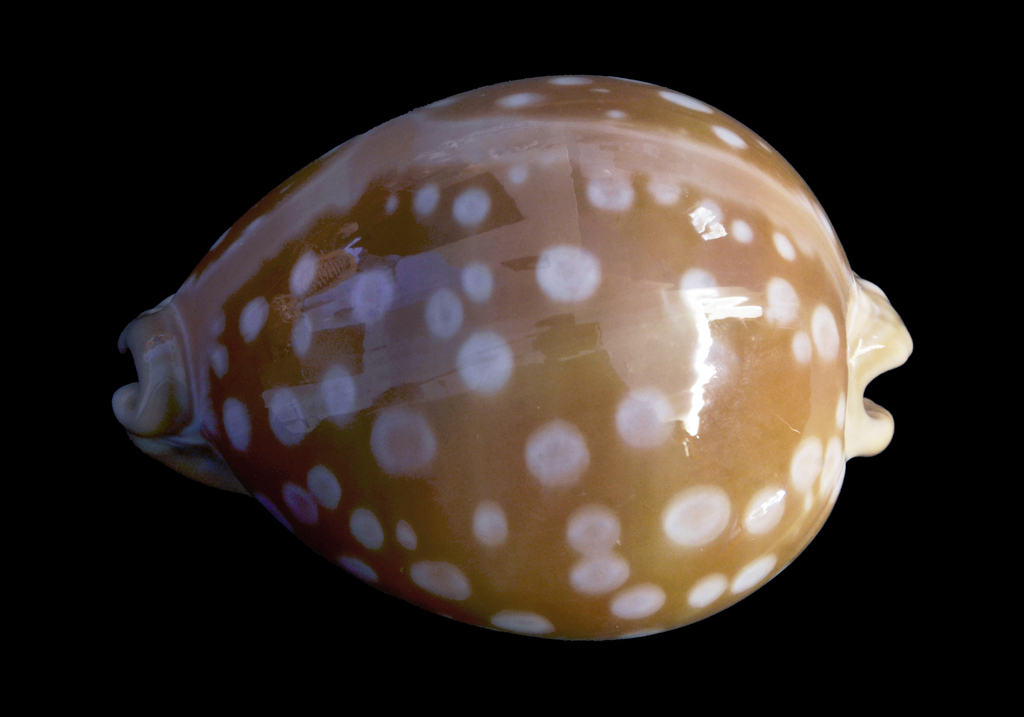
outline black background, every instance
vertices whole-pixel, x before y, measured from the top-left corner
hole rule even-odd
[[[86,636],[121,654],[126,670],[199,661],[201,672],[246,660],[345,664],[346,680],[359,680],[365,669],[416,669],[451,676],[490,665],[506,674],[549,675],[570,665],[597,677],[615,668],[642,682],[654,665],[672,667],[680,681],[707,671],[749,673],[752,684],[801,686],[801,676],[837,681],[842,670],[868,670],[887,680],[932,651],[936,624],[958,614],[945,605],[958,589],[955,571],[936,569],[936,551],[956,552],[948,533],[957,516],[937,514],[932,499],[957,479],[936,442],[936,422],[958,420],[938,413],[934,384],[943,319],[935,310],[936,255],[926,222],[948,198],[929,194],[941,161],[930,108],[942,104],[936,68],[903,45],[912,30],[900,27],[871,44],[834,44],[828,34],[730,36],[726,33],[648,29],[632,38],[548,37],[525,28],[513,38],[438,33],[419,43],[400,43],[380,32],[372,38],[282,43],[273,37],[234,40],[228,47],[139,39],[98,49],[81,79],[91,101],[69,109],[81,121],[74,140],[86,151],[77,168],[88,205],[67,230],[89,232],[82,261],[89,261],[95,307],[87,348],[98,364],[87,382],[90,452],[81,458],[100,471],[71,485],[72,528],[60,554],[71,558],[77,600],[64,611]],[[641,80],[693,95],[744,123],[780,152],[804,178],[825,208],[856,272],[884,289],[916,341],[908,364],[875,380],[865,394],[894,413],[897,427],[892,445],[877,457],[851,460],[840,499],[820,534],[790,567],[742,602],[700,623],[642,639],[601,643],[563,642],[511,635],[454,623],[377,592],[309,551],[251,499],[195,485],[134,449],[108,405],[114,389],[135,380],[131,359],[116,352],[117,335],[139,313],[173,294],[216,239],[253,204],[300,168],[356,134],[431,101],[496,82],[552,74],[612,75]]]

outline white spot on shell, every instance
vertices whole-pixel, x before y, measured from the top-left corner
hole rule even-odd
[[[210,364],[218,378],[223,378],[228,369],[228,353],[226,348],[222,345],[218,343],[212,346],[209,353]]]
[[[731,515],[731,503],[726,493],[720,487],[709,485],[698,485],[682,491],[671,500],[664,512],[662,525],[666,534],[673,542],[686,547],[698,547],[710,543],[722,533],[728,525]]]
[[[289,388],[281,388],[273,391],[268,401],[269,421],[270,426],[275,436],[283,445],[294,445],[300,442],[312,428],[306,416],[302,405],[294,393]]]
[[[778,324],[790,324],[796,320],[799,308],[799,298],[793,286],[787,280],[774,276],[767,284],[767,296],[768,306],[765,316],[771,321]]]
[[[365,508],[358,508],[352,512],[349,524],[350,530],[354,538],[368,549],[375,550],[380,549],[384,541],[384,535],[382,527],[378,519],[373,512]]]
[[[312,342],[313,330],[309,317],[304,314],[294,322],[291,335],[292,344],[295,354],[301,357],[305,355],[308,351]]]
[[[687,600],[689,605],[694,608],[702,608],[708,606],[719,598],[724,593],[728,586],[728,580],[724,575],[716,573],[703,578],[692,587],[688,594]]]
[[[657,204],[665,206],[673,205],[677,203],[681,195],[681,188],[676,184],[664,179],[652,178],[648,183],[647,188]]]
[[[324,408],[327,416],[335,416],[348,414],[355,409],[356,389],[354,379],[344,367],[337,365],[331,367],[325,374],[323,379],[320,383],[320,394],[324,404]]]
[[[735,594],[741,593],[753,587],[759,583],[770,574],[776,563],[777,559],[775,555],[770,554],[761,557],[751,562],[741,569],[732,582],[731,587],[731,592]]]
[[[242,232],[237,238],[235,246],[239,245],[250,239],[255,235],[260,232],[261,228],[266,222],[266,215],[261,215],[253,220]],[[288,182],[280,187],[279,191],[283,192],[292,183]]]
[[[223,332],[226,326],[226,319],[223,312],[218,312],[211,322],[210,327],[210,336],[213,338],[218,338]]]
[[[395,293],[394,281],[389,272],[385,270],[375,270],[357,274],[354,280],[351,296],[354,317],[358,323],[371,324],[381,319],[390,307],[394,299]]]
[[[562,77],[556,77],[549,80],[550,84],[567,86],[572,85],[583,85],[590,84],[592,81],[588,78],[572,76],[564,76]]]
[[[489,299],[493,289],[493,278],[490,268],[485,264],[478,262],[473,262],[464,267],[461,274],[461,280],[463,291],[473,302],[480,303]]]
[[[505,514],[501,506],[496,501],[482,501],[475,509],[472,526],[474,535],[481,544],[490,547],[496,547],[502,545],[507,538],[508,530]]]
[[[421,561],[412,565],[410,569],[410,576],[413,582],[421,588],[439,597],[456,601],[462,601],[468,599],[472,593],[469,581],[460,569],[451,563],[435,561]]]
[[[842,462],[838,476],[827,499],[830,505],[834,505],[837,499],[844,481],[846,467],[846,463]]]
[[[632,206],[634,198],[634,191],[632,185],[627,176],[619,175],[608,177],[595,178],[590,180],[587,187],[587,195],[590,202],[595,208],[610,211],[626,211]]]
[[[713,112],[712,108],[704,103],[689,96],[673,92],[667,90],[663,90],[658,93],[661,97],[677,105],[693,110],[709,114]]]
[[[413,209],[416,214],[421,217],[429,216],[435,210],[440,198],[440,192],[438,187],[434,184],[426,184],[415,192],[413,198]]]
[[[837,357],[839,349],[840,339],[836,321],[831,311],[825,305],[818,305],[812,314],[811,325],[814,342],[821,360],[832,361]]]
[[[753,238],[753,231],[749,224],[743,220],[737,219],[732,222],[730,226],[731,235],[738,241],[745,244],[750,243]]]
[[[797,448],[792,459],[790,471],[791,480],[796,490],[802,493],[807,492],[811,488],[821,472],[823,464],[823,450],[821,442],[818,438],[812,436],[804,439]]]
[[[724,127],[719,126],[715,126],[711,129],[718,138],[730,146],[736,149],[745,149],[748,145],[740,136],[733,131]]]
[[[576,591],[586,595],[598,595],[607,593],[617,589],[625,583],[630,573],[629,563],[622,557],[616,554],[610,554],[590,556],[583,559],[575,564],[570,573],[570,581]]]
[[[527,466],[531,474],[545,487],[557,487],[570,485],[576,482],[589,465],[590,456],[584,437],[576,427],[564,420],[555,420],[546,424],[531,435],[527,442],[525,451]]]
[[[475,226],[481,223],[488,215],[491,203],[490,198],[483,189],[473,187],[463,191],[455,200],[452,207],[453,218],[461,225],[467,227]]]
[[[529,175],[529,172],[526,166],[522,165],[514,165],[508,172],[508,178],[511,183],[515,185],[519,185],[526,181]]]
[[[823,497],[829,493],[839,481],[845,470],[845,464],[842,443],[839,437],[833,436],[829,441],[826,448],[824,457],[821,481],[819,485],[819,495]]]
[[[225,431],[232,446],[235,450],[243,452],[247,449],[250,440],[251,426],[247,409],[240,401],[234,398],[227,398],[223,407],[223,422]]]
[[[440,100],[436,101],[427,105],[426,104],[426,108],[439,108],[449,106],[454,104],[460,101],[461,95],[456,95]]]
[[[265,324],[269,314],[269,305],[266,299],[262,296],[253,299],[247,303],[240,313],[240,332],[245,342],[248,343],[256,339]]]
[[[348,572],[356,577],[368,582],[377,582],[378,578],[377,574],[369,565],[355,557],[348,556],[338,557],[338,563]]]
[[[568,518],[566,535],[569,545],[576,551],[585,555],[599,555],[609,552],[618,544],[622,527],[618,517],[610,508],[596,504],[589,504],[576,509]]]
[[[496,103],[499,106],[505,108],[517,108],[532,105],[537,103],[544,99],[542,95],[535,93],[517,93],[500,98]]]
[[[397,195],[391,194],[387,199],[385,203],[384,210],[387,215],[392,215],[398,209],[399,205],[399,199]]]
[[[514,363],[512,351],[503,337],[493,331],[481,331],[470,336],[461,346],[456,357],[456,364],[461,380],[472,390],[488,394],[495,393],[505,386],[511,375]]]
[[[551,633],[555,629],[552,623],[542,616],[534,612],[518,610],[502,610],[492,616],[490,621],[492,625],[500,629],[527,635],[539,635]]]
[[[611,612],[617,617],[625,619],[640,619],[655,614],[664,604],[666,600],[666,595],[663,589],[656,585],[648,583],[635,586],[622,591],[613,598],[610,605]]]
[[[316,465],[307,472],[307,486],[318,503],[325,508],[332,510],[336,508],[340,500],[342,493],[341,488],[334,474],[326,467],[322,465]]]
[[[396,539],[403,547],[409,550],[416,549],[418,542],[417,536],[411,525],[406,520],[399,520],[396,526]]]
[[[754,534],[764,534],[775,528],[781,519],[785,509],[785,501],[786,491],[780,488],[770,487],[758,491],[748,502],[743,521],[744,526],[747,531]]]
[[[616,412],[616,427],[619,435],[630,446],[643,449],[656,447],[662,444],[670,435],[673,418],[672,409],[667,399],[658,389],[649,388],[631,392],[627,397],[620,402]]]
[[[306,294],[315,277],[318,264],[318,260],[315,254],[310,251],[302,255],[292,268],[289,279],[289,287],[292,295],[296,297],[301,297]]]
[[[605,113],[608,118],[616,120],[620,120],[624,119],[628,116],[624,111],[618,110],[610,110]]]
[[[788,261],[793,261],[796,257],[796,252],[789,238],[780,232],[773,233],[773,242],[780,256]]]
[[[402,474],[412,472],[426,465],[433,459],[436,449],[436,440],[432,431],[426,420],[421,414],[404,408],[390,408],[381,412],[373,423],[370,439],[371,450],[379,466],[388,474]]]
[[[812,347],[810,338],[805,331],[799,331],[793,336],[792,347],[794,357],[798,363],[807,364],[810,360],[812,356]]]
[[[315,524],[318,520],[318,510],[317,503],[311,494],[300,486],[288,481],[283,488],[283,498],[290,511],[303,524]]]
[[[428,328],[433,335],[442,338],[450,338],[457,333],[462,324],[463,318],[463,307],[458,297],[451,289],[444,287],[433,293],[426,304],[425,319]]]
[[[543,292],[551,299],[561,302],[574,303],[583,301],[591,297],[601,283],[601,268],[599,259],[591,252],[581,247],[569,245],[556,245],[545,250],[540,256],[536,270],[536,279]]]

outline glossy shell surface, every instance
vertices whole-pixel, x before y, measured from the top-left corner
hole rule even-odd
[[[650,633],[699,620],[752,592],[791,562],[824,523],[840,491],[847,458],[879,452],[891,437],[892,419],[862,398],[865,383],[909,355],[910,339],[879,289],[854,277],[823,210],[793,168],[749,129],[694,98],[651,85],[613,78],[555,77],[495,85],[416,109],[340,146],[280,185],[220,238],[171,301],[129,326],[121,344],[134,354],[142,381],[114,396],[115,411],[142,449],[197,480],[250,493],[312,549],[383,591],[464,622],[530,635],[599,639]]]

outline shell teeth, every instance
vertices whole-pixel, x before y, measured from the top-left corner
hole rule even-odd
[[[157,310],[144,313],[128,325],[119,338],[119,348],[122,352],[131,351],[140,381],[122,387],[116,391],[112,399],[112,404],[116,417],[128,431],[137,436],[161,436],[177,433],[189,423],[192,417],[191,396],[185,376],[184,360],[173,310],[162,310],[168,303],[164,302]]]
[[[875,377],[904,363],[912,353],[912,340],[906,328],[882,291],[873,284],[857,277],[854,283],[847,318],[847,348],[849,363],[848,396],[845,437],[847,457],[875,455],[883,450],[891,440],[894,428],[893,418],[888,411],[863,396],[865,388]]]

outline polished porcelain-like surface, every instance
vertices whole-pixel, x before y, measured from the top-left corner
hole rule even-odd
[[[793,559],[821,527],[838,495],[848,457],[880,452],[893,435],[890,415],[862,397],[872,377],[902,363],[910,353],[910,338],[879,288],[854,277],[824,212],[792,167],[747,128],[695,99],[648,84],[609,78],[556,77],[495,85],[429,105],[353,139],[299,172],[255,206],[218,241],[174,297],[129,325],[120,341],[135,357],[140,379],[114,395],[114,410],[138,447],[197,481],[252,494],[313,549],[365,581],[411,602],[462,621],[520,633],[569,638],[615,638],[677,627],[720,610],[767,582]]]

